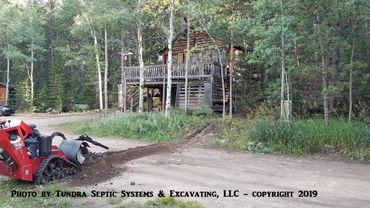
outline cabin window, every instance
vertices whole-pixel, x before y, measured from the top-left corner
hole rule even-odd
[[[210,57],[211,59],[210,52],[209,51],[205,51],[204,56],[205,54],[205,63],[209,63],[211,61]]]
[[[204,53],[199,53],[199,63],[205,63],[206,61],[206,54]]]
[[[191,63],[194,64],[198,63],[198,54],[197,53],[193,53],[191,56]]]
[[[207,57],[205,52],[196,52],[198,53],[193,53],[191,57],[191,63],[194,64],[204,63],[207,62]]]
[[[214,50],[212,50],[211,54],[211,58],[212,62],[220,63],[219,62],[218,53],[216,49]],[[221,55],[221,59],[222,63],[225,63],[226,58],[226,54],[225,50],[222,50],[220,51]]]
[[[173,55],[172,59],[173,63],[174,64],[178,64],[178,55]]]
[[[178,56],[178,64],[183,64],[184,62],[184,54],[183,53],[179,53]]]

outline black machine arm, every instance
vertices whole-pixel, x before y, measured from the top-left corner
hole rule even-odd
[[[83,135],[82,135],[76,140],[85,141],[86,141],[97,146],[99,146],[103,148],[108,150],[110,148],[98,142],[93,140],[92,138],[85,134]]]
[[[77,139],[75,140],[85,141],[90,143],[108,150],[110,148],[98,142],[93,140],[92,138],[85,134],[84,134],[82,135]],[[54,137],[58,136],[63,138],[63,140],[67,140],[64,134],[60,132],[53,132],[55,133],[51,134],[49,138],[52,140]]]
[[[56,136],[62,137],[64,139],[62,140],[67,140],[67,139],[63,133],[59,132],[55,132],[50,135],[51,139],[55,137]]]

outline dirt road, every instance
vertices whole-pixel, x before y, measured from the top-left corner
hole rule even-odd
[[[317,207],[331,207],[335,208],[360,207],[366,208],[370,207],[370,165],[333,161],[302,159],[283,156],[268,155],[201,148],[196,145],[191,145],[181,151],[174,153],[168,153],[148,156],[127,162],[122,173],[109,181],[97,184],[91,187],[80,187],[81,190],[115,190],[152,191],[156,193],[160,190],[164,190],[167,196],[170,190],[183,191],[217,191],[219,198],[180,198],[184,200],[194,200],[200,202],[206,207]],[[15,118],[37,124],[41,131],[47,133],[53,131],[49,125],[74,120],[78,121],[97,117],[91,114],[87,115],[17,116]],[[98,138],[114,150],[122,149],[148,144],[140,141],[121,139]],[[294,191],[294,198],[261,198],[252,196],[254,191]],[[109,200],[105,198],[97,198],[90,201],[88,205],[92,207],[110,207]],[[298,190],[314,190],[318,192],[318,197],[298,198]],[[229,198],[223,197],[223,190],[239,190],[239,197]],[[206,139],[212,135],[203,133],[198,136],[198,140]],[[149,198],[131,198],[124,201],[145,201]],[[249,196],[243,196],[244,192]]]

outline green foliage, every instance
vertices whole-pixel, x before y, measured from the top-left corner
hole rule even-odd
[[[61,112],[62,111],[62,107],[63,103],[62,102],[62,98],[59,96],[58,96],[55,101],[54,109],[58,112]]]
[[[71,123],[63,124],[61,127],[67,130],[71,130],[75,133],[83,133],[100,136],[114,136],[122,138],[134,138],[145,139],[151,141],[167,141],[174,140],[179,138],[192,129],[198,127],[206,122],[209,116],[201,116],[189,115],[177,110],[171,110],[170,115],[167,119],[164,114],[160,112],[128,113],[120,113],[95,121],[89,121],[82,123]]]
[[[221,123],[219,124],[223,131],[219,133],[218,144],[225,147],[261,152],[268,152],[297,155],[310,154],[327,154],[340,156],[356,160],[370,162],[370,126],[364,122],[355,122],[349,123],[346,121],[339,119],[332,120],[329,127],[325,128],[321,119],[310,119],[308,120],[296,120],[290,123],[285,123],[277,121],[265,120],[255,120],[247,122],[244,120],[237,120],[227,123]]]
[[[35,101],[36,111],[40,112],[44,112],[47,107],[48,100],[47,91],[47,87],[45,84],[41,89],[36,95]]]
[[[20,109],[23,110],[29,111],[32,110],[33,104],[33,100],[32,100],[29,86],[30,86],[29,80],[25,79],[24,79],[17,81],[17,87],[15,90],[15,96],[20,102]]]

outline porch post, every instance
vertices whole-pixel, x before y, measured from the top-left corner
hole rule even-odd
[[[123,107],[123,97],[122,88],[123,90],[122,84],[119,84],[117,85],[118,89],[118,107],[121,108],[122,112],[124,110]]]
[[[123,104],[123,112],[126,112],[127,108],[127,83],[126,78],[123,79],[122,88],[123,88],[122,90],[123,100],[122,98]]]
[[[209,107],[210,108],[214,107],[212,105],[212,93],[213,95],[212,88],[212,82],[206,82],[208,83],[204,83],[204,101],[205,105]]]
[[[163,78],[163,82],[162,95],[162,111],[165,112],[165,99],[166,95],[165,97],[166,89],[166,80],[167,79]]]

